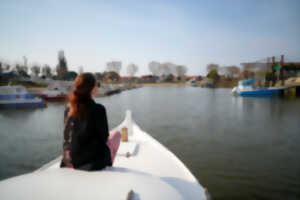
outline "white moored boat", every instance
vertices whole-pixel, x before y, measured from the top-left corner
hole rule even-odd
[[[69,92],[69,89],[68,91],[67,86],[65,86],[59,83],[55,83],[53,84],[48,86],[47,90],[42,91],[39,95],[38,93],[39,96],[48,101],[64,101],[66,98]]]
[[[191,199],[200,200],[209,199],[206,190],[201,186],[197,180],[181,161],[171,152],[144,131],[140,129],[138,125],[131,120],[131,112],[127,111],[125,120],[114,130],[120,130],[124,127],[128,128],[129,138],[129,142],[121,142],[114,166],[100,171],[90,172],[59,167],[61,157],[57,158],[34,172],[5,180],[0,182],[0,199],[28,199],[32,200],[49,199],[61,200],[70,199],[95,199],[146,200],[163,200],[167,199],[174,200]]]
[[[259,88],[254,88],[254,80],[250,79],[251,80],[242,80],[238,82],[238,86],[234,87],[231,92],[235,95],[246,96],[273,96],[278,95],[283,93],[283,89],[285,88],[276,88],[272,87],[266,88],[263,87]]]
[[[3,108],[10,108],[29,107],[45,107],[46,105],[44,101],[40,98],[33,94],[28,92],[24,86],[13,86],[7,85],[9,86],[1,86],[0,89],[0,107]]]

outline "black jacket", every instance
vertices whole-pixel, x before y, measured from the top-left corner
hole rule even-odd
[[[74,168],[79,168],[85,165],[90,165],[89,170],[99,170],[112,165],[110,151],[106,143],[107,143],[109,132],[107,120],[106,111],[104,106],[100,104],[96,104],[91,98],[86,102],[85,111],[79,120],[72,116],[68,119],[67,117],[69,110],[68,106],[65,110],[64,115],[65,122],[64,135],[64,141],[63,148],[64,150],[63,159],[61,163],[61,167],[66,167],[68,163],[72,164]],[[65,156],[68,154],[69,152],[69,156]]]

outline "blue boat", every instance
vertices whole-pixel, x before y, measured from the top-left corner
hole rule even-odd
[[[0,89],[0,107],[3,108],[10,108],[29,107],[45,107],[46,105],[45,101],[34,94],[28,92],[25,87],[21,86],[1,86]]]
[[[269,88],[264,87],[260,88],[254,88],[254,80],[252,79],[248,79],[250,80],[243,80],[239,81],[238,86],[233,88],[232,91],[232,93],[237,95],[244,96],[276,96],[282,93],[284,89],[285,88]]]

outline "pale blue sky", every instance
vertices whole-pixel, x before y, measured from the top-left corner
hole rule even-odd
[[[238,64],[242,62],[259,60],[268,56],[285,54],[289,59],[300,60],[300,0],[251,0],[179,1],[175,0],[147,1],[100,1],[92,0],[78,1],[49,0],[45,1],[17,0],[0,0],[0,57],[15,61],[22,60],[22,56],[27,55],[29,62],[47,63],[53,68],[57,63],[57,53],[60,49],[64,49],[69,68],[77,71],[80,65],[84,66],[85,71],[104,71],[106,67],[106,62],[113,60],[121,60],[123,64],[121,74],[126,75],[126,66],[132,61],[139,66],[139,74],[149,74],[148,63],[153,60],[161,62],[172,62],[186,65],[189,69],[188,74],[206,74],[206,65],[212,62],[222,65]]]

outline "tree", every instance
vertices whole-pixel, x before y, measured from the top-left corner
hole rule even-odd
[[[111,82],[116,82],[120,81],[120,77],[119,74],[113,71],[109,72],[106,72],[103,74],[104,78],[103,77],[104,81],[108,82],[113,81]]]
[[[76,78],[78,74],[74,71],[70,71],[68,72],[64,75],[63,80],[72,81],[76,79],[74,78]]]
[[[207,65],[206,68],[208,73],[212,71],[213,70],[214,70],[218,71],[219,69],[219,65],[217,64],[211,63]]]
[[[78,69],[78,73],[81,74],[85,71],[84,70],[82,66],[79,66]]]
[[[95,76],[97,80],[102,80],[102,79],[104,75],[103,73],[97,72],[96,71]]]
[[[2,62],[0,62],[0,72],[1,74],[3,70],[2,67]]]
[[[28,67],[27,66],[23,66],[19,64],[18,65],[17,63],[15,68],[19,75],[23,76],[21,77],[25,77],[29,78],[30,76],[28,74]]]
[[[127,72],[129,76],[133,77],[138,70],[138,66],[132,63],[128,65],[127,68]]]
[[[37,77],[40,73],[40,66],[36,65],[35,65],[31,67],[31,70],[33,74]]]
[[[187,67],[182,65],[177,65],[176,68],[177,76],[180,77],[181,80],[182,78],[186,73],[187,71]]]
[[[207,78],[209,78],[213,80],[215,82],[217,82],[218,81],[220,77],[216,69],[212,69],[207,75]]]
[[[21,69],[21,71],[25,72],[27,75],[28,71],[28,67],[26,66],[22,66]]]
[[[50,66],[46,65],[44,65],[42,69],[42,75],[48,78],[52,77],[51,69]]]
[[[107,72],[117,72],[115,73],[120,74],[120,71],[122,67],[122,62],[120,61],[111,61],[113,62],[108,62],[107,65]]]
[[[160,63],[155,61],[153,61],[149,63],[148,66],[149,70],[152,74],[154,76],[159,76],[159,71]]]
[[[58,52],[58,64],[56,68],[57,75],[59,79],[63,79],[64,75],[68,72],[67,62],[64,54],[64,51],[62,50]]]
[[[236,66],[232,65],[234,66],[226,66],[222,68],[222,70],[225,76],[229,78],[237,78],[240,73],[240,68]]]
[[[3,62],[3,70],[9,71],[11,67],[9,64],[4,64]]]
[[[21,66],[18,64],[16,64],[14,70],[15,71],[19,73],[21,69]]]
[[[164,81],[167,82],[173,82],[175,78],[173,74],[169,74],[165,77]]]
[[[161,75],[165,75],[166,76],[170,74],[171,74],[173,66],[175,65],[172,63],[166,62],[168,63],[164,63],[160,65],[159,70]]]

